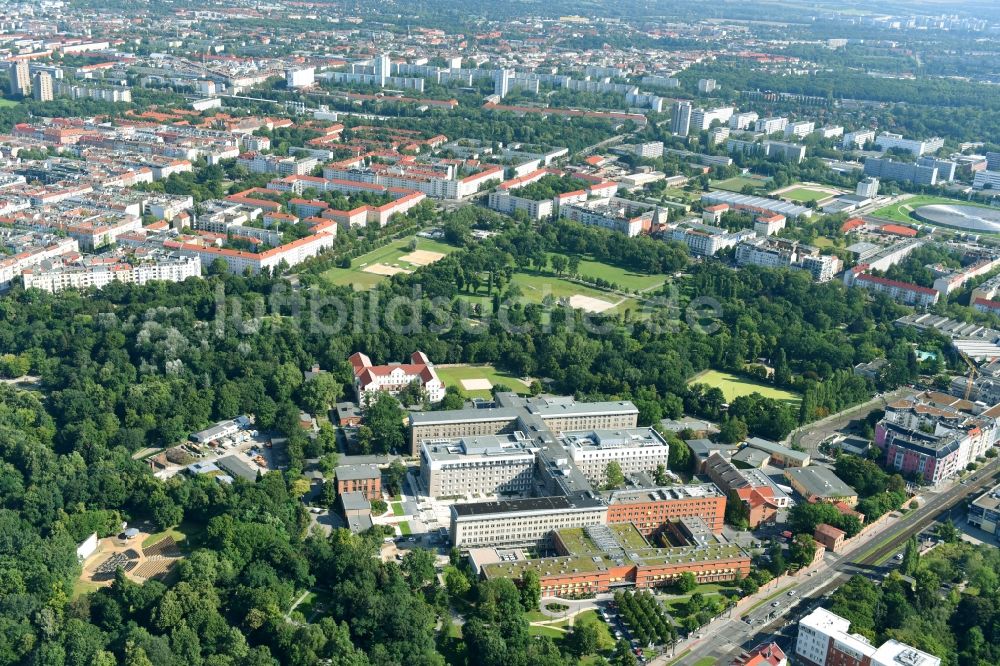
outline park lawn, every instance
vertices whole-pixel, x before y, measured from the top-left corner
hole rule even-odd
[[[912,210],[921,206],[938,204],[955,205],[964,205],[988,207],[978,203],[944,197],[924,195],[918,195],[901,202],[878,209],[871,214],[875,217],[896,222],[911,223],[917,220],[909,215]]]
[[[832,240],[826,237],[822,236],[817,236],[810,244],[816,247],[821,249],[825,247],[833,247],[834,244]]]
[[[407,521],[401,521],[398,525],[401,535],[408,536],[412,534],[412,531]]]
[[[404,515],[404,510],[400,502],[392,502],[391,505],[392,511],[395,516],[400,516]]]
[[[188,552],[198,545],[203,535],[204,531],[202,527],[188,521],[184,521],[179,525],[157,533],[151,534],[142,542],[143,549],[151,547],[168,537],[173,537],[174,541],[182,551]]]
[[[717,181],[711,181],[710,186],[715,189],[729,191],[739,193],[748,185],[757,188],[763,188],[767,187],[771,180],[769,177],[751,176],[736,176],[731,178]]]
[[[798,406],[802,397],[797,393],[777,388],[772,385],[763,383],[751,378],[714,370],[708,370],[698,374],[689,381],[689,385],[694,383],[705,384],[711,387],[717,387],[721,389],[727,402],[731,402],[737,397],[749,395],[756,392],[765,397],[771,398],[785,402],[792,406]]]
[[[682,200],[688,203],[692,203],[698,201],[700,198],[700,193],[689,191],[678,188],[668,188],[661,193],[668,197]]]
[[[459,249],[441,242],[413,235],[392,242],[353,259],[350,268],[333,267],[323,272],[322,276],[329,282],[336,285],[350,285],[359,290],[370,289],[389,277],[365,272],[362,268],[376,264],[382,264],[399,267],[414,272],[419,266],[407,263],[399,258],[410,253],[408,246],[410,242],[416,240],[416,249],[442,253],[446,255]]]
[[[89,594],[95,592],[103,587],[101,584],[79,578],[74,583],[71,595],[71,599],[76,599],[86,594]]]
[[[816,190],[808,187],[798,187],[782,193],[780,196],[796,202],[805,203],[812,201],[818,201],[833,197],[828,192]]]
[[[0,98],[0,108],[17,106],[20,102],[3,98]]]
[[[447,385],[455,385],[464,396],[472,398],[491,398],[491,390],[468,390],[463,387],[461,380],[477,379],[484,378],[489,380],[492,385],[504,384],[517,393],[523,395],[527,394],[529,387],[521,379],[487,364],[477,365],[462,364],[451,366],[434,366],[439,378]]]
[[[551,619],[540,610],[536,609],[535,610],[529,611],[525,613],[525,617],[529,623],[534,622],[542,622]]]
[[[556,628],[546,626],[534,625],[529,625],[528,630],[529,635],[534,636],[546,636],[555,639],[559,639],[566,636],[566,632]]]
[[[666,277],[662,275],[650,275],[631,271],[587,258],[581,258],[578,273],[581,277],[590,278],[600,278],[630,291],[653,289],[665,283]]]
[[[592,624],[596,626],[598,637],[598,647],[599,651],[611,650],[615,645],[615,640],[611,633],[607,624],[597,616],[597,610],[588,610],[574,617],[574,625],[579,625],[583,626]]]
[[[327,591],[321,590],[319,591],[310,591],[305,599],[296,607],[296,611],[302,614],[306,621],[310,620],[314,614],[321,614],[330,607],[332,599]]]

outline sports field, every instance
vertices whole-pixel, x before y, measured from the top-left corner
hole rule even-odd
[[[910,224],[916,220],[910,216],[910,212],[921,206],[938,204],[951,205],[965,205],[986,207],[978,203],[942,197],[918,195],[901,202],[884,207],[875,211],[872,215],[877,218]]]
[[[626,299],[620,296],[566,280],[551,274],[541,274],[533,272],[516,272],[512,279],[512,284],[516,284],[521,290],[525,300],[532,303],[542,303],[548,295],[555,299],[569,299],[575,296],[581,296],[609,303],[613,306],[620,304],[635,303],[630,299]],[[614,309],[601,307],[601,310]]]
[[[738,176],[723,180],[717,181],[712,181],[710,184],[712,188],[739,193],[748,185],[757,188],[766,188],[770,182],[771,178],[767,177],[750,175],[751,176]]]
[[[0,99],[0,108],[17,106],[20,103],[17,101],[1,98]]]
[[[499,370],[488,364],[476,365],[461,364],[457,365],[436,365],[435,370],[446,386],[456,385],[464,396],[472,398],[491,398],[491,387],[501,384],[506,385],[518,394],[526,394],[529,386],[521,379]]]
[[[458,249],[450,245],[422,237],[410,236],[393,242],[354,259],[349,269],[336,267],[329,269],[322,274],[330,283],[338,285],[352,285],[355,289],[362,290],[370,289],[391,275],[398,273],[409,273]],[[409,244],[416,239],[416,252],[409,251]]]
[[[805,187],[798,187],[782,193],[782,196],[796,202],[805,203],[812,201],[818,201],[833,197],[829,192],[827,192]]]
[[[703,384],[721,389],[728,403],[736,398],[756,392],[765,397],[783,401],[796,407],[801,400],[801,396],[793,392],[777,388],[750,378],[714,370],[707,370],[690,379],[688,384]]]

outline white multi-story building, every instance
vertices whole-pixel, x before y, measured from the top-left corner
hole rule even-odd
[[[692,113],[692,106],[690,102],[685,100],[677,101],[673,106],[671,124],[671,133],[677,136],[687,136],[690,130]]]
[[[556,530],[602,525],[607,522],[608,507],[600,500],[573,502],[563,496],[530,498],[452,505],[450,521],[452,544],[458,548],[508,546],[516,545],[543,546],[548,544],[551,533]]]
[[[783,131],[786,138],[799,137],[805,137],[815,131],[815,122],[809,121],[788,122]]]
[[[35,74],[33,84],[33,94],[35,100],[42,101],[51,101],[54,99],[53,82],[52,76],[46,71],[41,71]]]
[[[511,434],[468,436],[456,439],[429,441],[421,445],[420,470],[423,489],[432,497],[451,497],[475,495],[485,496],[498,495],[529,495],[532,490],[536,448],[532,440],[519,431]]]
[[[83,289],[93,287],[100,289],[114,282],[145,284],[151,281],[179,282],[191,277],[201,276],[201,263],[198,256],[189,254],[160,252],[130,263],[114,258],[91,257],[70,262],[54,262],[28,269],[22,273],[25,288],[36,288],[53,293],[69,288]]]
[[[852,150],[864,147],[868,142],[875,140],[876,132],[873,130],[860,130],[852,132],[848,132],[844,134],[841,143],[842,148],[846,150]]]
[[[563,433],[563,443],[577,468],[595,485],[603,485],[607,481],[605,473],[608,463],[617,462],[626,476],[642,472],[654,472],[658,465],[667,465],[669,445],[656,431],[650,428],[638,428],[626,430],[596,430],[567,432]]]
[[[738,265],[755,265],[767,268],[790,268],[797,260],[794,244],[790,243],[775,244],[764,238],[753,238],[737,244],[735,257]]]
[[[354,370],[355,378],[355,388],[359,402],[363,404],[369,397],[380,391],[395,395],[414,382],[418,383],[427,392],[430,402],[439,402],[444,398],[445,392],[444,382],[438,377],[433,365],[422,351],[413,352],[410,364],[394,364],[375,366],[367,355],[358,352],[352,355],[349,360]]]
[[[520,210],[525,212],[531,220],[536,220],[546,219],[552,216],[554,209],[553,199],[538,200],[520,197],[505,191],[495,191],[490,193],[488,200],[488,205],[490,209],[511,215]]]
[[[826,282],[832,280],[842,267],[842,261],[834,255],[812,255],[802,257],[801,262],[802,268],[811,273],[814,280],[818,282]]]
[[[743,240],[755,236],[755,232],[748,230],[743,230],[731,232],[721,228],[689,221],[679,223],[671,232],[671,240],[685,243],[693,254],[704,256],[713,256],[720,250],[733,246]]]
[[[795,652],[800,661],[810,666],[940,666],[942,659],[893,640],[888,641],[879,647],[874,646],[862,635],[850,632],[850,621],[822,608],[817,608],[799,621]]]
[[[882,132],[877,135],[876,144],[884,150],[894,149],[901,149],[911,153],[917,157],[929,153],[934,153],[944,146],[944,139],[937,137],[925,140],[916,140],[906,139],[900,134],[886,132]]]
[[[700,79],[698,82],[698,89],[700,93],[707,94],[712,92],[717,89],[717,83],[715,79]]]
[[[28,96],[31,92],[31,78],[29,66],[29,61],[25,59],[22,59],[9,63],[8,69],[9,73],[9,90],[12,95]]]
[[[983,170],[975,173],[973,183],[974,189],[981,189],[1000,190],[1000,171]]]
[[[617,197],[586,201],[570,205],[560,205],[560,215],[589,226],[595,226],[622,233],[630,237],[634,237],[648,231],[658,219],[658,210],[656,206]]]
[[[880,183],[878,178],[872,177],[867,177],[858,182],[856,189],[856,195],[865,199],[872,199],[876,197],[878,193]]]
[[[758,119],[755,124],[755,131],[770,135],[775,133],[784,131],[788,123],[787,117],[770,117],[766,118]]]
[[[25,270],[67,254],[79,252],[78,240],[41,232],[0,228],[0,246],[6,249],[10,254],[0,254],[0,291],[8,289],[14,279],[22,274]]]
[[[728,123],[735,111],[734,107],[719,107],[714,109],[696,109],[691,114],[691,128],[695,131],[699,132],[710,128],[713,122],[717,121],[723,124]]]
[[[306,67],[308,68],[288,69],[285,72],[286,86],[291,89],[302,88],[312,86],[315,82],[315,67]]]
[[[755,112],[737,112],[729,119],[729,125],[730,129],[740,131],[746,130],[753,125],[759,119],[759,115]]]

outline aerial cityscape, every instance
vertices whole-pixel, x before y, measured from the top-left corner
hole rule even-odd
[[[1000,654],[1000,6],[990,0],[784,1],[442,1],[0,0],[0,666],[998,666]]]

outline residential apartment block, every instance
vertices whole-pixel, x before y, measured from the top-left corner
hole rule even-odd
[[[180,282],[190,277],[198,277],[202,274],[200,257],[188,253],[153,250],[125,255],[80,257],[69,258],[64,256],[48,260],[21,272],[25,288],[36,288],[53,293],[69,288],[85,289],[91,287],[102,288],[114,282],[142,285],[152,281]]]
[[[937,484],[954,476],[965,469],[968,464],[982,456],[997,443],[1000,427],[997,420],[1000,416],[1000,405],[986,408],[979,404],[938,392],[929,391],[890,403],[886,406],[885,417],[876,426],[875,444],[885,453],[888,466],[905,474],[918,474],[929,484]]]
[[[589,226],[595,226],[625,234],[631,238],[647,232],[660,220],[659,207],[617,197],[612,197],[607,199],[591,200],[569,205],[561,205],[559,211],[562,216]]]
[[[934,153],[944,146],[944,139],[937,137],[925,140],[919,140],[905,139],[902,135],[888,132],[881,132],[876,137],[875,142],[882,150],[899,149],[907,151],[918,157],[928,153]]]
[[[744,240],[755,237],[755,233],[750,230],[729,231],[721,228],[690,221],[678,223],[671,232],[671,239],[686,244],[693,255],[712,256],[721,250],[735,245]]]

